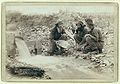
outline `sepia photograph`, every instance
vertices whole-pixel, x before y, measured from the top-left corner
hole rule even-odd
[[[72,3],[66,2],[54,2],[48,3],[50,2],[34,3],[15,3],[7,2],[2,4],[2,77],[4,81],[62,81],[80,81],[87,82],[85,81],[100,82],[113,82],[117,81],[118,59],[118,47],[117,49],[118,43],[118,14],[118,3],[84,3],[70,2]]]

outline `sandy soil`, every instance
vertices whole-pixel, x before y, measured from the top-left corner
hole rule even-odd
[[[97,79],[95,80],[99,79],[102,80],[107,79],[105,80],[110,79],[112,79],[112,77],[110,77],[108,78],[107,76],[94,72],[88,68],[90,66],[90,62],[89,60],[85,60],[80,58],[76,59],[73,57],[65,57],[57,56],[59,57],[51,56],[46,56],[36,55],[38,56],[34,56],[28,59],[29,58],[23,58],[25,59],[18,57],[20,58],[16,58],[18,61],[26,63],[32,65],[36,67],[39,67],[45,70],[46,71],[46,75],[47,74],[53,79]]]

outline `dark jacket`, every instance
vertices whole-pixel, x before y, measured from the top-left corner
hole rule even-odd
[[[76,33],[79,37],[80,41],[82,41],[82,40],[85,35],[85,34],[89,33],[87,32],[87,28],[86,30],[83,26],[83,28],[78,28],[76,29]]]
[[[54,40],[59,40],[63,33],[64,34],[65,33],[64,29],[61,33],[58,32],[57,27],[57,26],[53,28],[51,32],[51,39]]]

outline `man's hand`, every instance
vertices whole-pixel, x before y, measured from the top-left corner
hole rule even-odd
[[[85,37],[85,38],[92,35],[89,34],[86,34]]]
[[[62,37],[61,35],[60,40],[67,40],[67,35],[66,34],[62,34]]]
[[[81,51],[83,51],[85,47],[86,46],[82,46],[81,49]]]
[[[66,34],[62,34],[62,36],[66,36]]]
[[[85,37],[86,39],[86,37],[90,37],[95,40],[96,40],[96,37],[95,37],[90,34],[86,34]]]

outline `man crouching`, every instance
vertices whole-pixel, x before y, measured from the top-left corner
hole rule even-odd
[[[81,21],[80,21],[76,24],[76,28],[75,32],[74,37],[76,44],[77,50],[81,51],[79,50],[81,50],[81,46],[82,46],[84,45],[80,45],[80,44],[83,39],[85,35],[86,33],[87,35],[87,29],[85,29],[86,24],[85,26],[84,23]]]
[[[62,47],[59,46],[58,48],[58,44],[57,46],[56,41],[61,40],[66,40],[67,38],[65,34],[65,30],[63,29],[63,25],[62,21],[59,21],[59,22],[55,24],[55,26],[51,31],[50,38],[51,44],[51,48],[49,52],[50,55],[57,54],[62,54],[64,52]]]
[[[90,19],[86,19],[85,21],[88,28],[88,34],[85,35],[81,43],[79,44],[83,45],[81,44],[85,44],[82,48],[83,53],[85,53],[85,54],[89,52],[94,52],[95,54],[102,53],[103,46],[104,40],[103,42],[101,31],[100,30],[95,28],[92,20]]]

